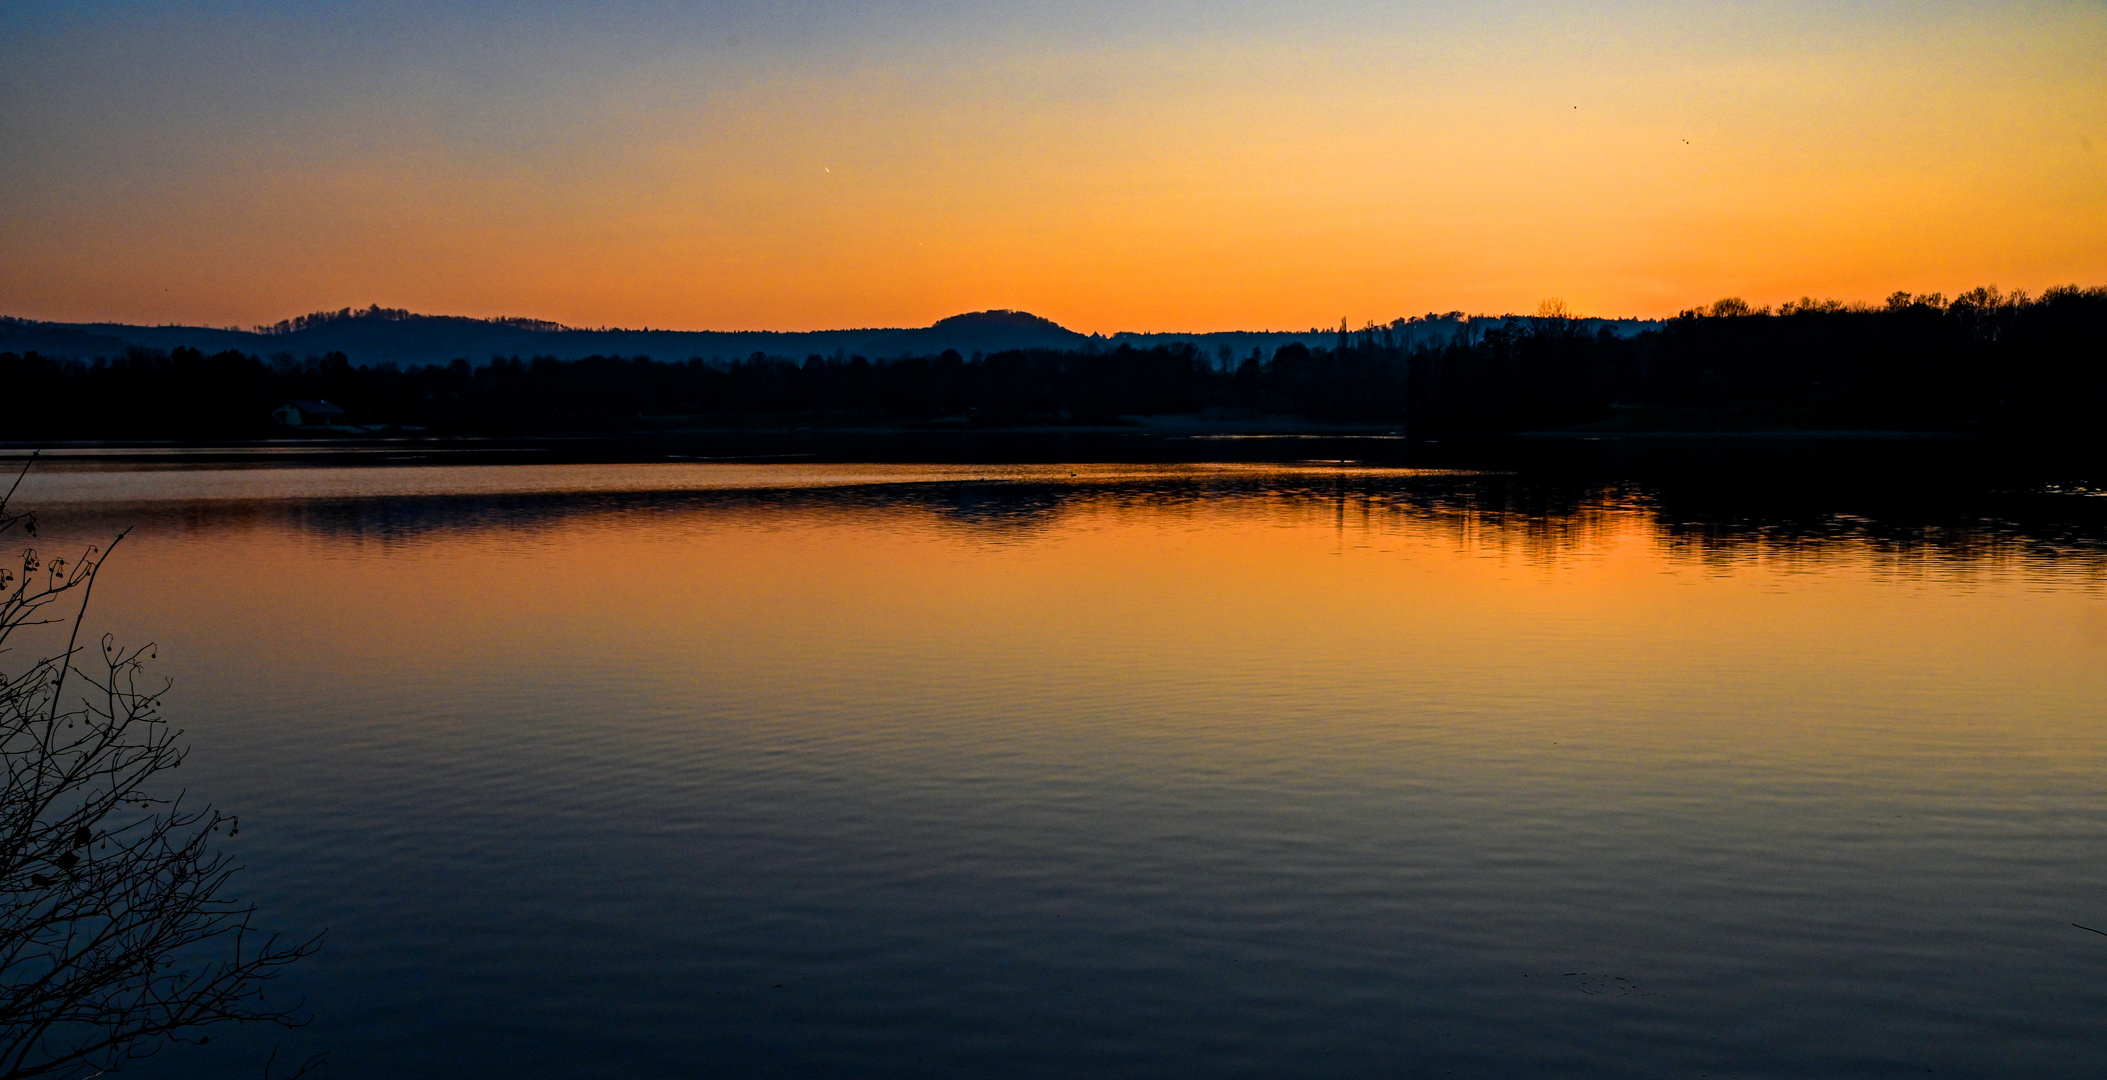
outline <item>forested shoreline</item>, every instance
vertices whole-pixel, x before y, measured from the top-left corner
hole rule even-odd
[[[411,367],[361,363],[341,352],[303,358],[136,348],[92,361],[0,352],[0,382],[20,403],[8,440],[252,438],[281,434],[270,413],[289,400],[325,400],[342,407],[351,426],[416,428],[435,433],[517,434],[773,424],[1003,426],[1104,424],[1139,415],[1279,416],[1321,423],[1393,425],[1417,433],[1497,433],[1570,427],[1954,430],[2091,439],[2107,406],[2107,288],[2061,287],[2036,297],[1979,289],[1955,298],[1899,293],[1878,307],[1805,300],[1773,311],[1726,299],[1635,335],[1555,314],[1466,323],[1444,340],[1401,334],[1393,327],[1342,328],[1328,348],[1293,344],[1240,356],[1184,344],[869,357],[847,353],[785,357],[756,353],[742,360],[510,357]]]

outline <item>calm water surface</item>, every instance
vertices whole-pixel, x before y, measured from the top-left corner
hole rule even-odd
[[[2107,926],[2107,549],[2090,527],[2041,527],[1982,514],[1896,522],[1840,512],[1690,518],[1645,484],[1538,483],[1514,474],[1324,466],[675,465],[47,471],[24,486],[54,550],[132,527],[97,594],[102,625],[159,649],[193,753],[190,790],[242,813],[243,888],[278,928],[329,931],[328,947],[293,980],[316,1019],[309,1029],[163,1056],[145,1076],[212,1076],[259,1046],[334,1053],[333,1077],[2098,1076],[2107,1065],[2107,939],[2070,925]]]

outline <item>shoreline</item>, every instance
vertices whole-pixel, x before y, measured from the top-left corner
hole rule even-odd
[[[442,433],[381,430],[310,435],[280,434],[257,438],[195,439],[106,439],[0,440],[0,460],[20,460],[37,451],[44,459],[129,453],[152,455],[205,451],[258,453],[337,452],[357,454],[409,449],[493,449],[547,444],[634,443],[673,439],[821,438],[916,440],[946,437],[1077,437],[1179,441],[1253,441],[1312,439],[1378,440],[1420,444],[1539,442],[1806,441],[1867,441],[2008,442],[1993,434],[1979,431],[1854,428],[1772,428],[1610,431],[1580,427],[1490,433],[1468,432],[1415,433],[1398,424],[1331,424],[1283,418],[1225,422],[1191,422],[1182,417],[1136,417],[1132,423],[1059,425],[979,425],[953,424],[873,425],[773,424],[489,433]]]

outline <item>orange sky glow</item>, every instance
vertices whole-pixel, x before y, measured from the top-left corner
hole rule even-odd
[[[1018,307],[1086,332],[1296,328],[1439,311],[1528,311],[1556,296],[1581,314],[1659,316],[1729,294],[1768,304],[1808,295],[1874,301],[1890,292],[2107,283],[2107,7],[2098,3],[1813,5],[1757,0],[1736,7],[1648,4],[1338,5],[1305,20],[1258,1],[1204,17],[1159,3],[1048,22],[1017,6],[793,4],[772,17],[730,4],[672,13],[640,5],[603,27],[549,4],[502,27],[448,5],[420,32],[255,5],[218,23],[153,4],[110,5],[87,17],[32,3],[0,50],[10,117],[0,120],[0,315],[244,326],[347,305],[681,329],[794,329],[925,324],[960,311]]]

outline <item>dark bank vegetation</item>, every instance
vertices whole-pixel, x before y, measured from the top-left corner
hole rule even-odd
[[[1431,335],[1418,319],[1339,332],[1328,348],[1297,343],[1241,356],[1185,344],[875,357],[847,354],[782,357],[758,353],[734,362],[596,356],[578,360],[508,357],[425,366],[361,365],[342,353],[303,358],[134,349],[90,362],[0,353],[0,379],[17,400],[35,401],[8,438],[225,438],[269,435],[271,410],[289,400],[326,400],[346,409],[348,424],[490,434],[771,424],[988,426],[1100,424],[1142,414],[1269,415],[1319,422],[1394,425],[1420,433],[1492,433],[1590,425],[1603,429],[1889,429],[2091,433],[2107,403],[2107,289],[2062,287],[2034,297],[1981,288],[1956,298],[1899,293],[1877,307],[1806,300],[1769,311],[1726,299],[1635,335],[1548,309],[1536,317],[1456,321],[1452,332]]]
[[[266,999],[266,984],[317,946],[315,940],[290,944],[257,931],[254,908],[228,895],[235,866],[218,841],[239,831],[237,820],[208,806],[191,805],[169,782],[187,752],[159,710],[162,689],[145,670],[154,648],[83,639],[81,621],[107,553],[91,548],[72,558],[43,555],[30,545],[11,569],[0,570],[0,656],[9,660],[0,679],[0,976],[0,1078],[96,1076],[176,1043],[205,1043],[227,1026],[256,1021],[292,1026],[301,1022],[293,1009]],[[33,538],[35,518],[10,511],[0,494],[0,539]]]

